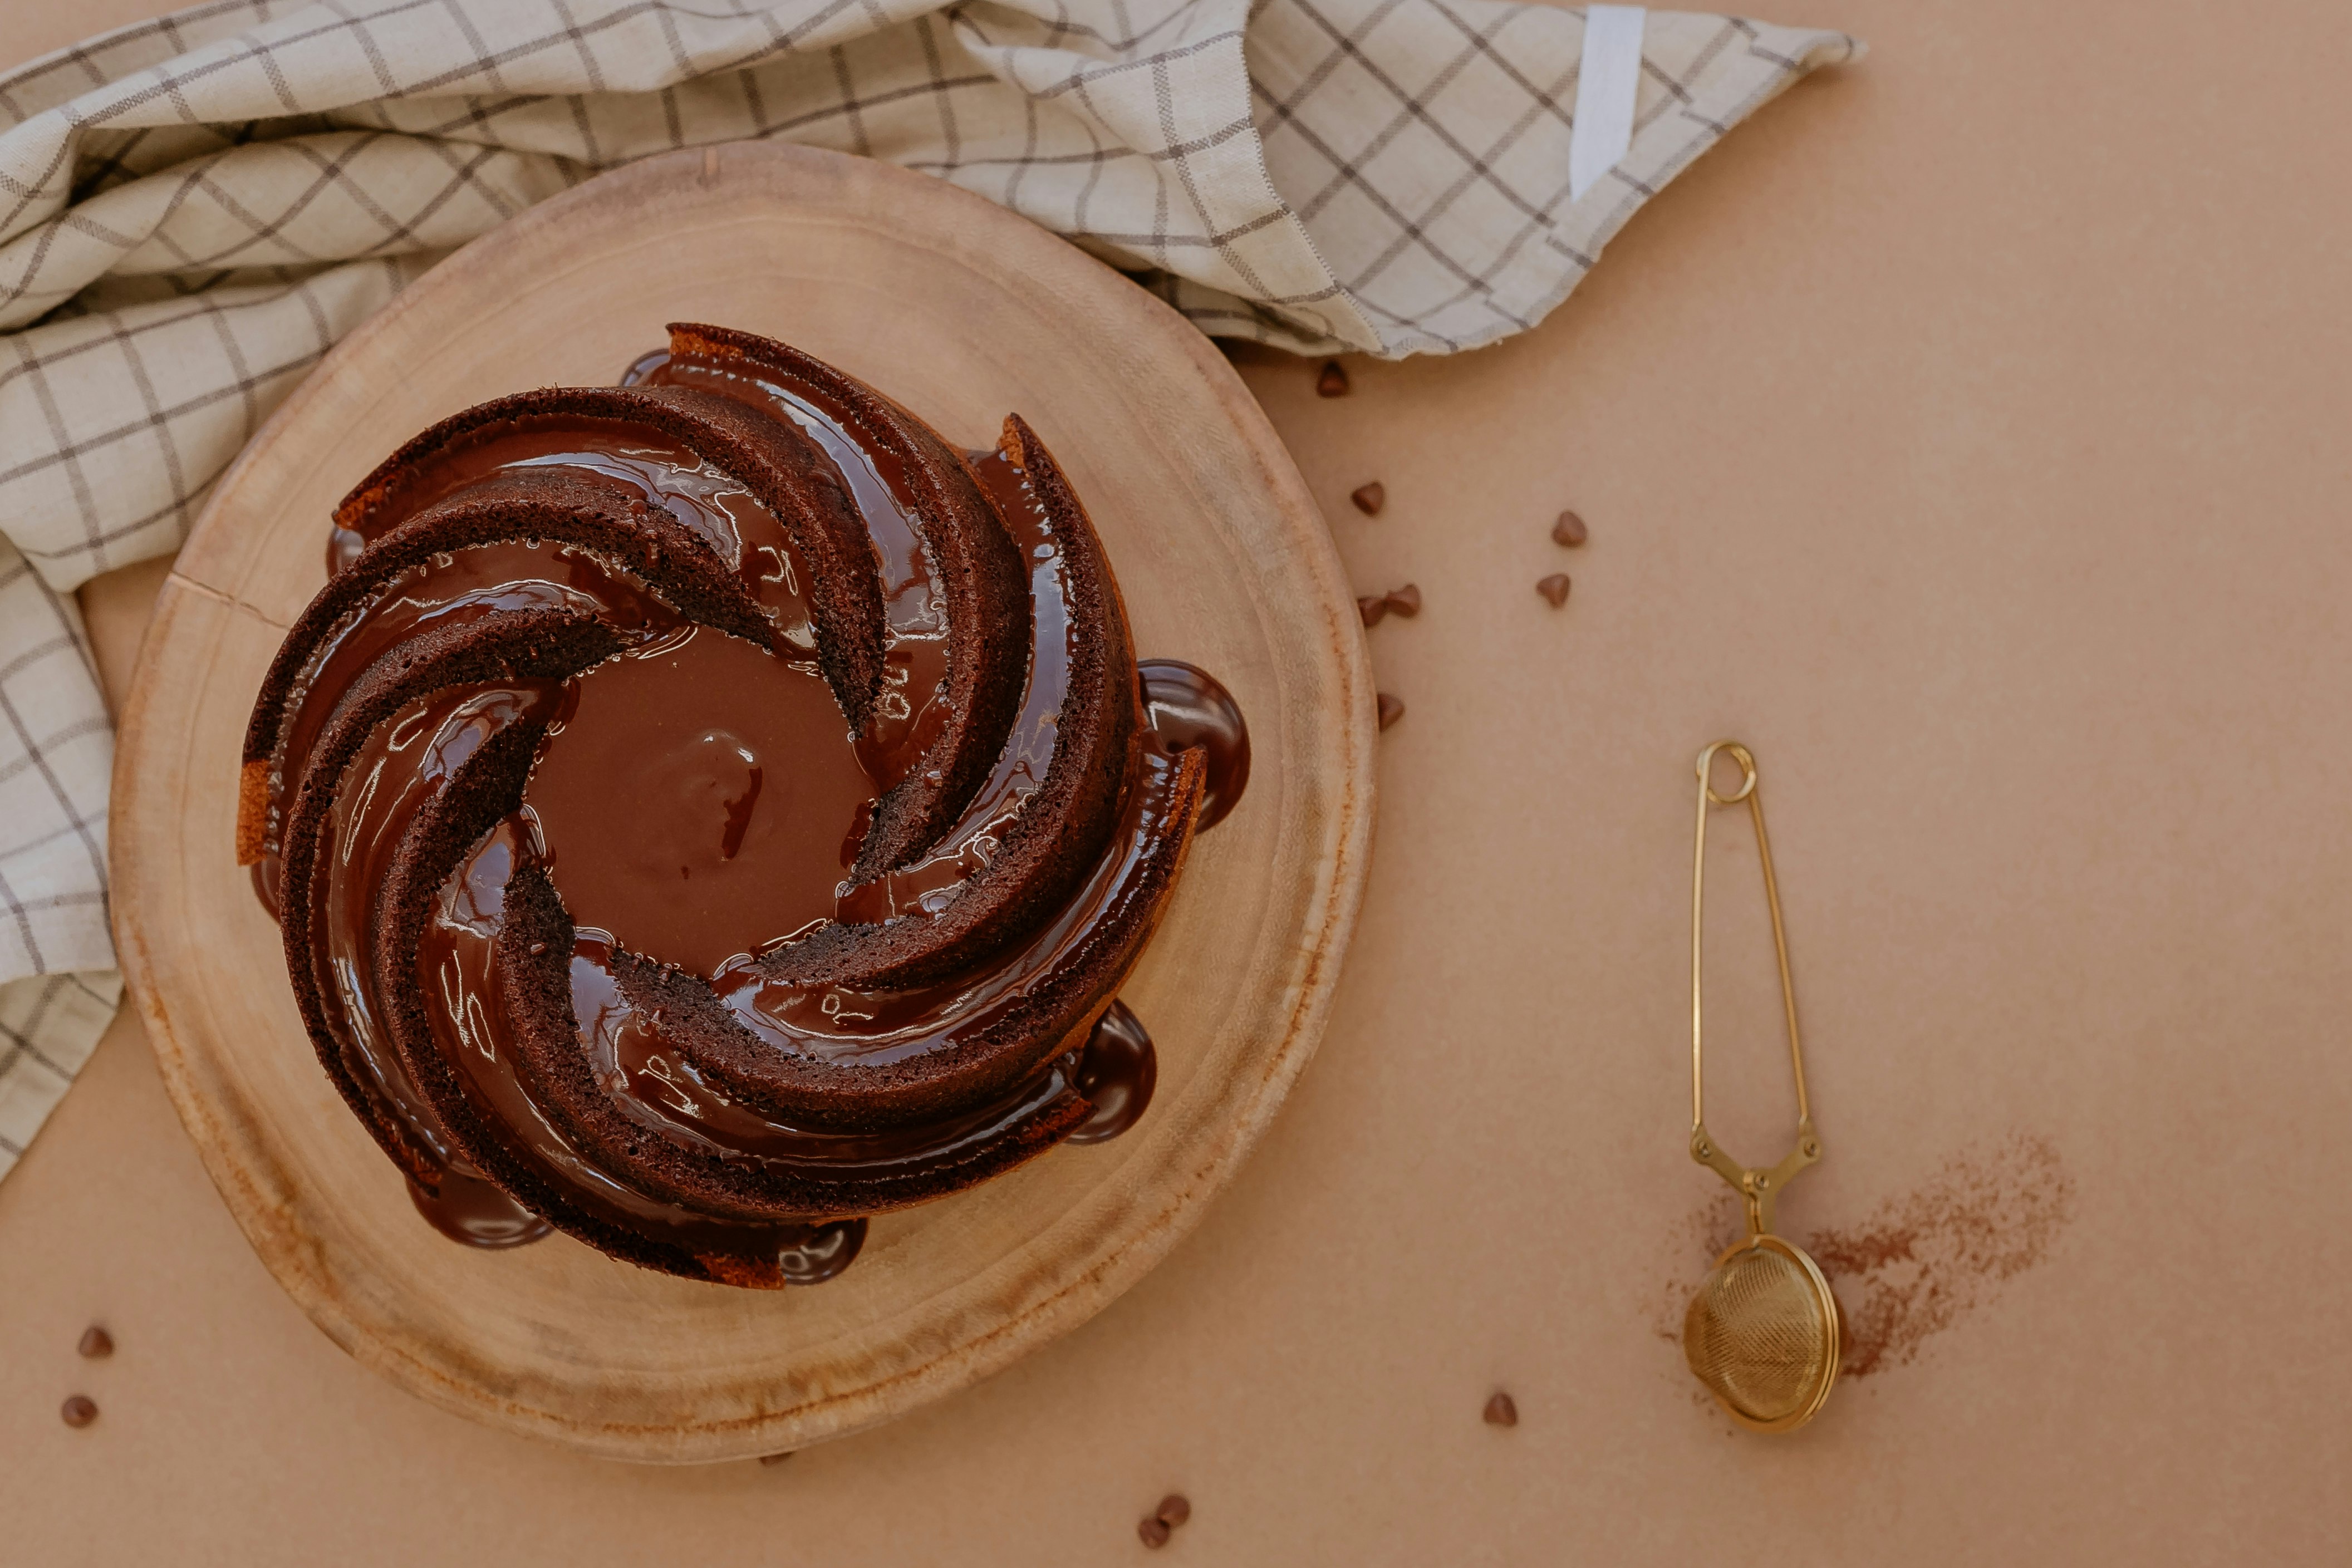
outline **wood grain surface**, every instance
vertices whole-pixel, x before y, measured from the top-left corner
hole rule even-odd
[[[1225,360],[1173,312],[1081,253],[982,199],[884,164],[781,145],[743,144],[656,158],[593,182],[470,246],[338,348],[257,439],[215,496],[162,591],[121,726],[112,824],[116,925],[127,973],[173,1101],[236,1220],[272,1273],[318,1324],[362,1362],[434,1402],[490,1424],[617,1458],[701,1462],[795,1448],[884,1421],[990,1374],[1091,1315],[1159,1261],[1248,1152],[1318,1043],[1365,876],[1371,809],[1371,689],[1353,605],[1314,502]],[[535,385],[609,383],[677,318],[724,323],[791,341],[881,387],[962,445],[989,445],[1007,410],[1027,416],[1066,465],[1107,541],[1145,655],[1186,658],[1224,680],[1250,719],[1256,762],[1241,808],[1197,846],[1160,934],[1123,993],[1160,1045],[1160,1090],[1139,1128],[1106,1146],[1058,1151],[974,1192],[877,1220],[856,1266],[822,1288],[755,1293],[637,1270],[562,1237],[510,1253],[454,1247],[415,1214],[399,1176],[333,1094],[296,1019],[277,937],[231,852],[239,737],[261,674],[288,625],[322,582],[326,517],[341,493],[407,434],[478,400]]]

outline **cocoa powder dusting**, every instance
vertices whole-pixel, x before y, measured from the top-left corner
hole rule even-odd
[[[2072,1217],[2074,1184],[2053,1143],[2037,1134],[2018,1134],[2004,1141],[1965,1148],[1912,1193],[1885,1202],[1860,1223],[1827,1228],[1797,1239],[1820,1265],[1843,1306],[1848,1332],[1842,1356],[1843,1375],[1858,1379],[1912,1362],[1929,1340],[1997,1296],[2006,1282],[2042,1261]],[[1678,1251],[1702,1252],[1708,1262],[1740,1235],[1736,1205],[1727,1197],[1692,1213],[1678,1233]],[[1680,1343],[1682,1312],[1701,1275],[1696,1272],[1667,1283],[1655,1326],[1661,1337]]]
[[[1857,1379],[1914,1360],[1926,1341],[1993,1298],[2008,1281],[2042,1261],[2071,1217],[2074,1184],[2052,1142],[2035,1135],[2019,1134],[1998,1145],[1965,1151],[1914,1193],[1884,1205],[1863,1224],[1819,1231],[1805,1244],[1844,1301],[1852,1333],[1843,1358],[1843,1373]]]

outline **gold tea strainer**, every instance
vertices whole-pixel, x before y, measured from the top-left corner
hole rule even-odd
[[[1744,1206],[1747,1235],[1720,1256],[1685,1314],[1683,1343],[1689,1367],[1735,1420],[1759,1432],[1785,1432],[1804,1425],[1823,1406],[1838,1375],[1843,1326],[1839,1306],[1820,1268],[1802,1249],[1772,1233],[1776,1199],[1789,1181],[1821,1156],[1821,1145],[1811,1118],[1784,929],[1753,754],[1738,742],[1725,740],[1707,747],[1696,761],[1699,783],[1694,867],[1692,967],[1693,1121],[1689,1149],[1694,1159],[1714,1170],[1739,1193]],[[1706,823],[1710,807],[1742,803],[1748,805],[1759,847],[1781,986],[1799,1116],[1795,1147],[1769,1169],[1745,1166],[1721,1149],[1705,1126],[1703,1091],[1702,950]],[[1718,752],[1727,755],[1742,771],[1741,786],[1728,796],[1716,791],[1710,771]]]

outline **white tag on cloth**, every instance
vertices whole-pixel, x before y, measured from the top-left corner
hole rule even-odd
[[[1596,5],[1587,7],[1577,97],[1570,148],[1570,200],[1577,200],[1629,151],[1635,108],[1646,15],[1644,7]]]

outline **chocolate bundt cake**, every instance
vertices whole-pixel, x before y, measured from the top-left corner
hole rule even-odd
[[[1232,807],[1248,776],[1247,732],[1223,689],[1190,665],[1138,663],[1112,569],[1075,492],[1033,430],[1013,415],[995,450],[966,454],[874,390],[785,345],[712,326],[673,326],[669,350],[640,360],[618,387],[535,390],[472,407],[405,442],[334,513],[328,583],[291,629],[265,678],[246,737],[236,849],[279,919],[296,1003],[326,1071],[436,1224],[461,1240],[510,1246],[559,1228],[630,1262],[693,1278],[761,1287],[831,1278],[856,1254],[867,1216],[959,1191],[1062,1143],[1115,1136],[1145,1111],[1155,1071],[1149,1034],[1115,996],[1156,925],[1194,834]]]

